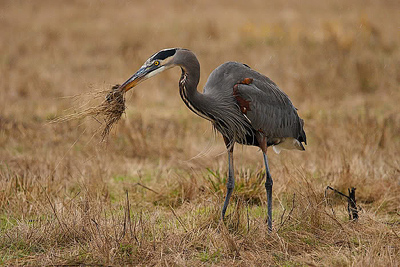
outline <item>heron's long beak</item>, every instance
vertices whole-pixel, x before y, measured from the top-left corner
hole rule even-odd
[[[142,67],[131,77],[120,86],[119,89],[120,90],[128,91],[129,90],[138,84],[143,81],[147,78],[146,75],[150,73],[152,70],[152,68],[148,67]]]

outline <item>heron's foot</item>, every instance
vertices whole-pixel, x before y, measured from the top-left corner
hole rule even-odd
[[[222,211],[220,219],[223,221],[225,220],[225,213],[226,212]]]
[[[231,185],[228,187],[227,188],[227,192],[226,196],[222,209],[221,215],[221,219],[224,220],[226,211],[228,206],[231,195],[233,191],[233,187],[235,186]]]

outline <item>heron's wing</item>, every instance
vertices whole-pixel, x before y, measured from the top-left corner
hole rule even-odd
[[[274,83],[267,83],[264,81],[255,80],[250,84],[238,84],[234,90],[234,94],[243,113],[251,122],[253,128],[263,133],[267,138],[271,140],[275,138],[292,137],[301,142],[306,142],[306,137],[303,128],[303,120],[298,115],[296,109],[291,102],[287,95],[282,92]]]

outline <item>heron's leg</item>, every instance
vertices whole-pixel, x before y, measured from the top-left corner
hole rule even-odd
[[[272,178],[270,174],[269,166],[268,165],[268,161],[266,153],[263,153],[264,158],[264,162],[266,170],[266,181],[265,185],[267,196],[267,213],[268,219],[267,217],[268,229],[270,233],[272,230],[272,190],[273,182]]]
[[[223,206],[222,211],[221,218],[224,219],[225,214],[231,195],[233,191],[235,182],[234,177],[233,155],[233,150],[234,144],[226,138],[224,136],[224,140],[226,145],[228,149],[228,159],[229,169],[228,173],[227,190],[226,197]]]

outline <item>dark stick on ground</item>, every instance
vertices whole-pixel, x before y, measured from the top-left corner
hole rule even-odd
[[[348,206],[349,220],[354,219],[352,220],[357,220],[358,218],[358,212],[356,204],[355,193],[356,188],[352,187],[351,190],[349,187],[348,190],[349,194],[348,201]]]
[[[349,196],[329,186],[327,186],[326,190],[330,189],[331,190],[340,195],[347,198],[348,204],[348,208],[349,220],[357,220],[358,218],[358,210],[356,205],[355,192],[356,188],[352,187],[350,188],[352,189],[348,188]]]

